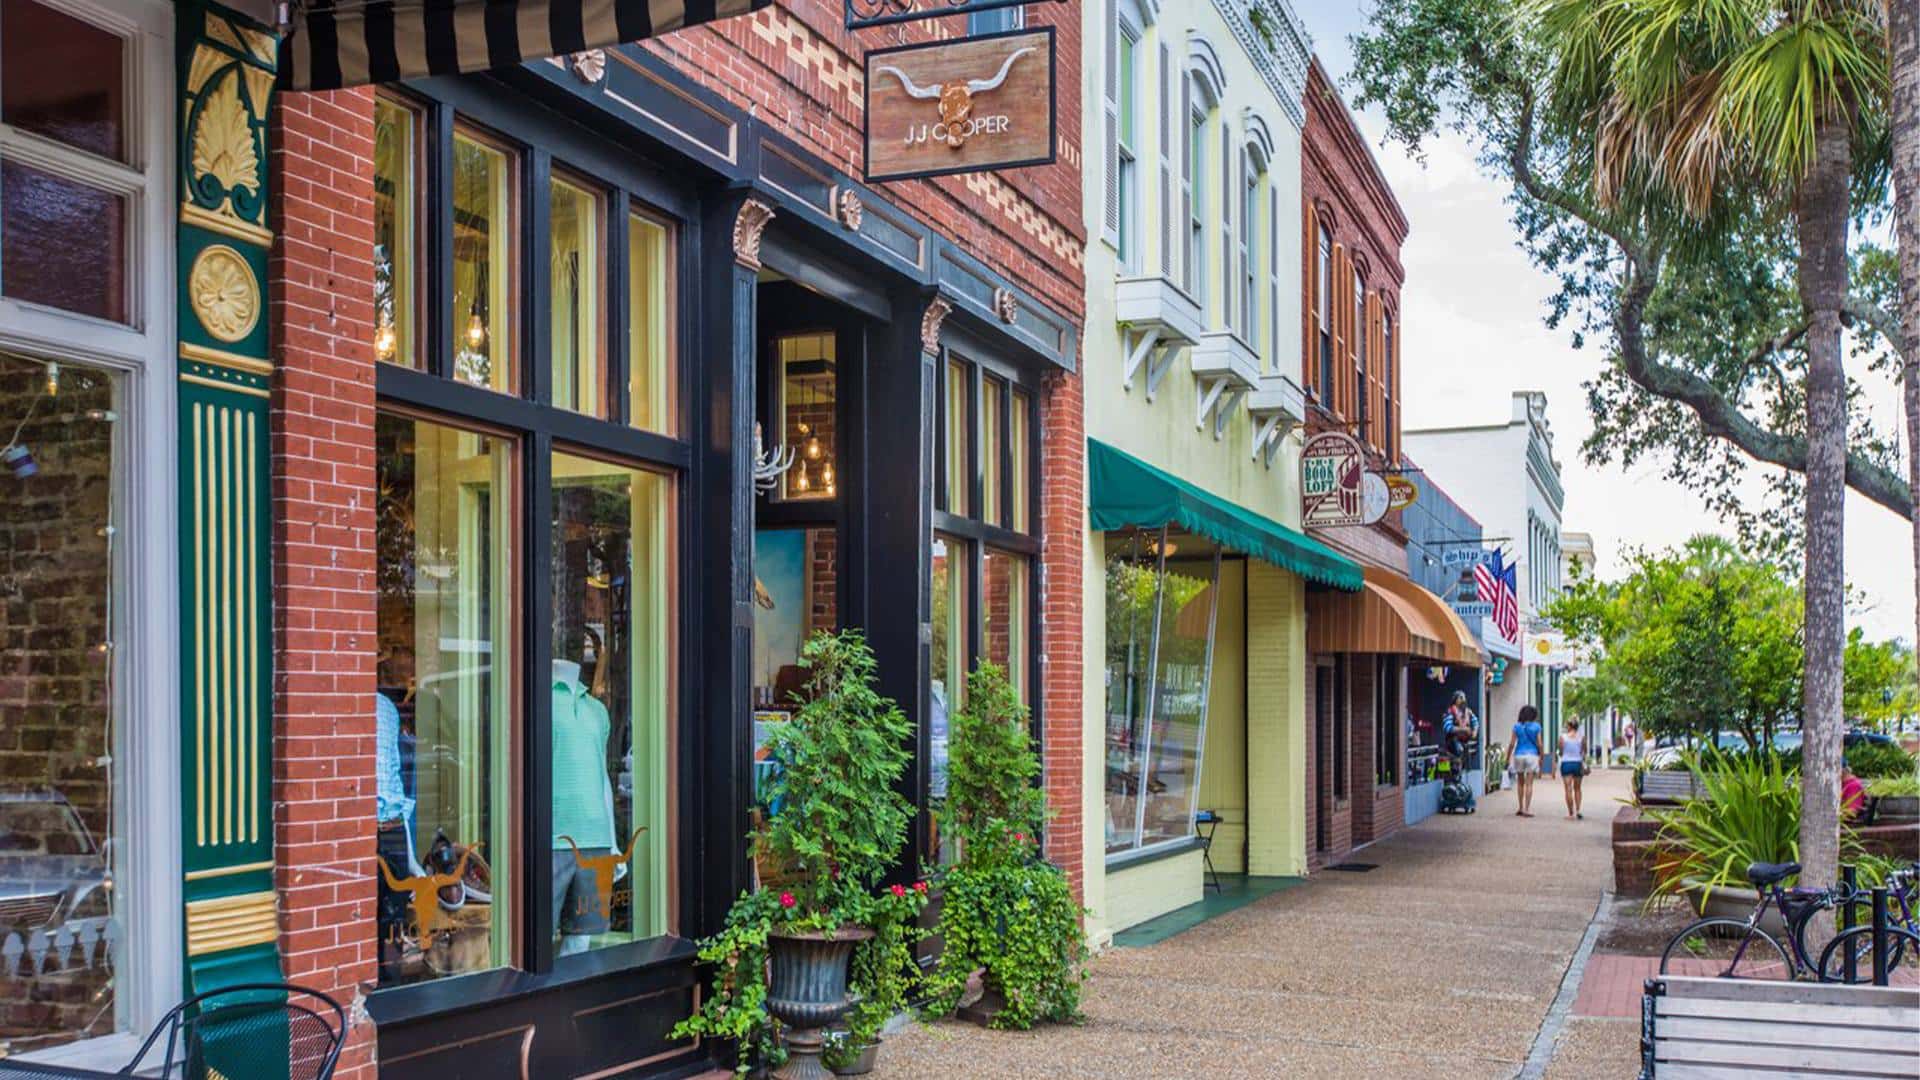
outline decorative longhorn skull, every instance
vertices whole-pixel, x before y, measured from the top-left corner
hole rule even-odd
[[[1036,51],[1036,47],[1028,46],[1011,53],[1005,60],[996,75],[988,79],[974,79],[961,83],[945,83],[924,87],[916,85],[906,73],[891,65],[875,66],[876,73],[889,73],[898,79],[909,96],[916,99],[939,101],[942,122],[946,128],[946,143],[953,148],[959,148],[968,137],[965,122],[971,115],[974,95],[997,89],[1005,82],[1014,63],[1024,55]]]

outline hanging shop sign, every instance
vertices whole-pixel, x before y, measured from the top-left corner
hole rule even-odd
[[[1487,602],[1456,602],[1451,605],[1455,613],[1463,618],[1492,618],[1494,604]]]
[[[871,51],[866,54],[866,179],[871,182],[1050,164],[1056,159],[1055,28],[1048,27]]]
[[[1532,666],[1542,666],[1560,668],[1574,668],[1580,664],[1580,659],[1563,634],[1550,631],[1541,631],[1528,634],[1524,644],[1525,663]]]
[[[1386,480],[1378,474],[1367,473],[1363,476],[1362,487],[1363,524],[1373,524],[1383,520],[1391,506],[1391,493]]]
[[[1466,547],[1462,548],[1450,548],[1443,553],[1442,560],[1443,566],[1447,568],[1467,567],[1490,562],[1494,553],[1491,549]]]
[[[846,28],[852,30],[930,18],[972,14],[1025,6],[1030,0],[921,0],[917,3],[912,0],[843,0]]]
[[[1384,482],[1389,494],[1389,509],[1399,510],[1416,503],[1418,496],[1418,487],[1411,480],[1399,475],[1385,475]]]
[[[1325,431],[1311,437],[1303,447],[1301,458],[1301,479],[1303,504],[1302,525],[1308,529],[1366,524],[1365,459],[1361,446],[1352,436],[1340,431]]]

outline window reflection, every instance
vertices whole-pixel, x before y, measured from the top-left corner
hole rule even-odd
[[[932,583],[931,705],[929,729],[930,762],[929,793],[936,810],[946,797],[948,776],[950,713],[961,707],[967,668],[969,614],[968,563],[967,546],[950,538],[936,535],[931,543]],[[931,847],[944,863],[951,854],[947,844],[936,835]]]
[[[604,352],[601,348],[601,223],[600,198],[595,193],[556,177],[551,183],[550,218],[550,298],[552,393],[554,406],[605,418],[609,414]]]
[[[416,263],[416,117],[412,110],[383,96],[375,102],[374,242],[375,355],[378,360],[416,368],[421,361],[416,349],[414,276]]]
[[[511,566],[515,516],[512,444],[502,438],[384,412],[376,421],[378,640],[375,755],[379,866],[380,984],[393,985],[503,965],[511,961],[511,815],[502,795],[517,786],[506,746],[513,727]]]
[[[1028,695],[1029,567],[1026,558],[988,548],[983,559],[984,592],[984,650],[986,659],[1004,668],[1017,696],[1024,702],[1030,702]]]
[[[671,236],[667,226],[639,214],[632,214],[628,221],[629,261],[629,337],[630,421],[634,427],[667,434],[673,434],[672,379],[676,368],[670,351],[674,313],[671,283]]]
[[[1210,682],[1219,553],[1179,534],[1132,532],[1107,538],[1105,691],[1106,695],[1106,850],[1111,854],[1192,835]]]
[[[971,506],[971,472],[969,466],[971,402],[970,398],[968,369],[960,362],[950,362],[947,367],[944,395],[945,401],[945,428],[943,446],[947,511],[957,516],[968,516]]]
[[[454,376],[463,381],[510,393],[518,390],[510,307],[513,276],[512,161],[508,154],[462,131],[453,138],[453,194]]]
[[[670,930],[671,764],[672,606],[670,480],[655,473],[557,452],[553,457],[551,722],[552,726],[552,886],[554,930],[562,955],[658,935]]]

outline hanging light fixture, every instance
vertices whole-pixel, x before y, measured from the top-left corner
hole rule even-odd
[[[394,327],[390,319],[383,318],[377,328],[374,342],[378,358],[382,360],[391,360],[395,353],[397,345],[397,335]]]
[[[805,492],[809,490],[810,484],[806,469],[803,465],[796,469],[794,487],[796,491]]]
[[[471,312],[466,331],[467,342],[471,348],[477,350],[485,345],[487,338],[487,329],[477,303]]]
[[[57,396],[59,390],[60,376],[60,369],[58,363],[48,362],[45,364],[46,384],[46,392],[48,396]]]
[[[822,477],[826,495],[831,496],[836,493],[835,474],[832,464],[829,462],[823,466]]]

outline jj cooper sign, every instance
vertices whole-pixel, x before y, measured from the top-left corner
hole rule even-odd
[[[881,181],[1052,163],[1056,141],[1054,99],[1054,30],[1051,26],[967,39],[870,51],[866,56],[866,180]]]
[[[1367,520],[1365,493],[1365,458],[1359,443],[1344,432],[1326,431],[1309,438],[1302,450],[1301,465],[1304,528],[1323,528],[1364,524]]]

